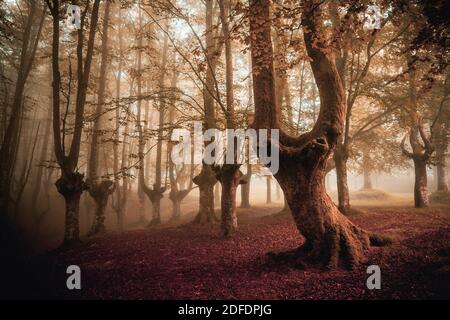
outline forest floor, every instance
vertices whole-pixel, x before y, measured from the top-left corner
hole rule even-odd
[[[360,207],[361,213],[349,217],[353,222],[368,230],[387,235],[394,240],[394,244],[381,248],[372,248],[368,253],[366,262],[352,271],[342,270],[298,269],[275,263],[268,258],[267,253],[294,249],[303,242],[289,214],[276,214],[281,208],[273,206],[263,206],[246,209],[238,209],[239,231],[227,240],[218,236],[218,226],[208,227],[190,224],[172,225],[150,229],[136,229],[121,234],[113,232],[89,240],[69,249],[53,251],[30,259],[24,268],[15,269],[21,280],[14,279],[14,287],[20,296],[39,298],[126,299],[411,299],[450,298],[450,209],[446,207],[433,207],[426,209],[416,209],[400,206],[381,206],[377,203]],[[66,290],[66,267],[73,264],[80,266],[82,273],[82,290]],[[370,290],[366,288],[367,265],[379,265],[381,269],[381,290]]]

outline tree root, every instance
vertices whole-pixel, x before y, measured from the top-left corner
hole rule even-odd
[[[384,235],[376,234],[373,233],[369,235],[369,238],[371,246],[374,246],[379,247],[389,245],[393,243],[393,240],[389,237]]]

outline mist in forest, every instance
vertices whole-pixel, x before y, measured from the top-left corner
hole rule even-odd
[[[343,276],[359,272],[369,264],[380,265],[404,253],[403,263],[388,271],[396,277],[386,291],[378,293],[377,298],[445,298],[450,296],[448,259],[450,216],[449,170],[450,96],[448,5],[447,1],[419,1],[213,0],[197,1],[165,0],[80,1],[46,0],[1,1],[0,6],[0,243],[0,256],[11,270],[29,263],[44,264],[63,272],[69,263],[87,267],[91,279],[99,279],[80,294],[85,298],[118,298],[114,291],[102,286],[102,275],[95,273],[106,265],[123,280],[136,258],[159,272],[142,293],[129,292],[127,298],[279,299],[314,298],[374,298],[367,288],[360,296],[349,289],[348,296],[330,296],[329,282],[298,273],[294,278],[302,284],[312,280],[318,294],[285,289],[281,284],[271,294],[270,285],[255,278],[254,287],[239,290],[240,276],[228,275],[208,263],[207,251],[213,261],[235,262],[241,273],[257,275],[241,266],[253,262],[256,269],[275,268],[343,270]],[[192,243],[197,268],[232,280],[225,294],[204,278],[177,279],[172,273],[180,257],[188,253]],[[417,292],[404,288],[403,270],[423,256],[433,256],[434,276],[447,281],[418,277]],[[232,150],[225,162],[175,161],[174,155],[185,141],[217,158]],[[221,146],[218,131],[254,132],[254,139],[231,137]],[[414,253],[408,249],[424,241],[435,247]],[[52,284],[39,285],[39,294],[51,295],[48,289],[58,281],[52,278]],[[278,166],[274,172],[266,159],[270,154]],[[193,160],[191,149],[181,156]],[[196,139],[195,123],[202,124]],[[419,275],[426,266],[412,270]],[[171,284],[182,289],[169,291]],[[19,296],[29,294],[17,288]],[[180,129],[187,135],[179,140]],[[256,157],[250,156],[253,145]]]

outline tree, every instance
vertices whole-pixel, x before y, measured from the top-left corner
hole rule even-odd
[[[237,229],[236,200],[236,193],[238,185],[247,182],[241,178],[244,176],[240,170],[240,165],[237,160],[237,146],[236,142],[237,138],[233,137],[233,141],[227,141],[228,145],[227,148],[234,148],[233,152],[234,160],[232,164],[227,163],[220,166],[214,166],[217,180],[221,183],[221,231],[224,236],[228,236]],[[219,0],[220,15],[223,31],[225,47],[226,83],[226,109],[225,116],[227,129],[236,129],[236,123],[234,103],[233,82],[233,60],[231,42],[232,44],[228,15],[230,3],[229,1],[225,4],[224,0]]]
[[[206,72],[203,84],[204,123],[204,130],[211,129],[216,127],[215,102],[215,98],[213,94],[216,87],[215,82],[215,71],[218,58],[222,49],[222,42],[217,40],[218,31],[213,29],[213,19],[214,15],[213,0],[206,0],[205,24],[206,28],[205,45]],[[216,176],[211,166],[203,163],[200,173],[193,179],[194,183],[198,185],[199,189],[199,211],[194,222],[211,224],[217,221],[214,210],[214,186],[217,181]]]
[[[184,190],[181,186],[181,182],[185,177],[182,172],[189,166],[186,164],[182,164],[180,169],[179,167],[177,171],[177,167],[170,156],[172,151],[173,143],[169,142],[168,145],[167,151],[169,159],[169,165],[168,169],[169,171],[170,187],[169,198],[172,202],[172,219],[177,220],[181,215],[181,203],[184,198],[193,190],[193,178],[195,167],[193,164],[189,165],[190,168],[188,178],[189,180],[188,185]],[[176,88],[178,75],[177,72],[173,72],[171,83],[171,88],[172,92],[170,101],[172,105],[169,111],[169,123],[172,124],[174,123],[176,114],[175,98],[174,94]]]
[[[416,208],[428,207],[429,202],[427,184],[427,164],[430,159],[434,149],[428,137],[424,131],[422,119],[417,113],[411,113],[411,119],[412,124],[411,126],[409,136],[409,142],[413,152],[409,152],[405,147],[406,135],[401,144],[404,155],[413,160],[415,176],[414,191],[414,204]],[[419,139],[423,140],[423,146],[421,143]]]
[[[435,121],[431,124],[431,129],[433,136],[431,137],[436,151],[435,154],[436,171],[437,179],[437,192],[446,193],[449,191],[448,184],[446,154],[448,149],[450,128],[449,124],[450,114],[450,109],[448,106],[448,100],[450,93],[450,74],[448,71],[444,81],[440,83],[436,86],[434,96],[438,96],[438,105],[437,112],[435,116]],[[430,102],[434,104],[434,100]]]
[[[20,126],[24,108],[24,92],[28,77],[32,69],[45,18],[45,6],[41,6],[37,0],[25,1],[27,8],[27,14],[24,19],[24,26],[21,36],[21,46],[19,56],[19,63],[17,71],[17,75],[9,119],[7,113],[7,107],[5,104],[3,119],[5,126],[5,131],[3,135],[0,151],[0,224],[2,228],[7,226],[9,217],[8,213],[10,201],[11,181],[14,172],[15,156],[19,141]]]
[[[95,218],[92,226],[89,235],[94,235],[105,231],[104,221],[105,219],[105,212],[109,197],[114,191],[114,182],[108,179],[101,180],[98,172],[99,160],[99,152],[100,144],[99,140],[101,133],[106,91],[106,83],[107,69],[109,64],[108,57],[108,36],[110,16],[111,1],[107,0],[105,4],[104,13],[102,33],[100,76],[99,81],[98,98],[93,126],[88,171],[88,178],[86,182],[88,186],[88,192],[93,199],[96,205]]]
[[[61,122],[61,100],[60,96],[61,86],[61,80],[59,60],[60,22],[60,0],[46,0],[52,16],[53,24],[52,49],[53,105],[53,133],[56,159],[61,170],[61,175],[56,184],[59,193],[64,197],[65,203],[65,225],[64,244],[70,244],[79,240],[79,203],[82,192],[86,189],[86,185],[84,181],[84,175],[78,172],[78,164],[84,116],[84,110],[91,67],[98,16],[100,0],[95,0],[93,4],[90,22],[86,53],[85,57],[83,57],[84,44],[84,28],[86,25],[86,17],[90,3],[88,3],[81,16],[81,26],[77,33],[77,84],[75,108],[75,118],[72,139],[68,154],[66,154],[65,146],[66,134],[64,129],[61,136],[61,129],[66,125],[65,121],[66,117]]]
[[[158,89],[160,90],[158,130],[157,135],[156,166],[155,164],[155,182],[152,189],[145,184],[145,179],[141,178],[143,191],[147,196],[152,204],[153,212],[152,220],[150,221],[149,226],[157,225],[161,223],[160,214],[160,202],[163,197],[163,194],[166,190],[166,186],[162,184],[162,149],[164,125],[164,121],[166,105],[166,100],[164,96],[165,80],[168,56],[168,34],[165,33],[163,45],[160,69],[160,73],[158,81]],[[143,155],[140,151],[141,157],[143,157]],[[141,135],[142,128],[140,132]],[[143,169],[141,169],[142,173]]]
[[[344,129],[345,105],[343,86],[332,51],[326,43],[323,28],[323,4],[312,0],[303,1],[302,23],[306,48],[320,95],[320,110],[318,118],[312,130],[295,138],[288,136],[280,131],[280,142],[268,141],[277,144],[280,154],[280,167],[275,177],[283,190],[298,229],[305,238],[305,242],[298,252],[315,262],[331,267],[343,265],[351,268],[361,262],[365,251],[370,245],[370,237],[368,233],[351,222],[340,212],[326,193],[324,180],[327,161]],[[279,128],[279,114],[277,113],[273,69],[273,56],[270,33],[269,0],[252,0],[249,7],[250,21],[250,40],[253,70],[253,86],[255,101],[255,117],[254,128],[259,129]]]

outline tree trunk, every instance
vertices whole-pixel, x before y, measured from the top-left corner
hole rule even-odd
[[[422,208],[427,207],[429,203],[428,199],[427,180],[426,163],[423,159],[415,158],[414,160],[413,158],[415,174],[414,195],[414,202],[416,208]]]
[[[220,204],[221,202],[221,187],[220,182],[217,182],[214,187],[214,204],[215,206]]]
[[[363,150],[363,179],[364,177],[363,189],[368,190],[372,190],[373,188],[371,173],[372,170],[370,155],[368,150]]]
[[[321,159],[311,177],[311,172],[305,164],[291,162],[289,167],[283,166],[276,176],[283,190],[298,229],[306,239],[305,244],[301,247],[302,253],[306,253],[311,260],[324,262],[329,267],[334,267],[342,263],[344,267],[350,268],[360,262],[364,252],[369,246],[369,237],[367,233],[354,225],[340,213],[326,192],[324,182],[324,177],[326,161]]]
[[[89,187],[89,192],[90,196],[94,199],[96,205],[94,222],[88,235],[91,236],[105,231],[105,227],[104,223],[105,219],[105,212],[109,197],[114,190],[114,182],[109,180],[105,180],[98,183],[94,184]]]
[[[448,124],[442,123],[442,120],[438,120],[433,130],[435,134],[434,140],[436,152],[436,165],[437,187],[437,191],[447,192],[449,190],[448,186],[447,167],[446,158],[446,154],[448,147],[448,139],[447,134],[448,128]]]
[[[160,203],[162,196],[162,194],[160,198],[156,197],[154,197],[151,203],[152,203],[152,210],[153,208],[152,215],[152,219],[149,224],[149,226],[159,225],[161,222]]]
[[[49,142],[51,126],[51,122],[52,110],[49,104],[48,110],[44,133],[40,157],[34,183],[34,186],[32,194],[32,211],[35,217],[39,216],[37,201],[42,187],[42,180],[44,173],[44,164],[43,164],[46,159],[48,152],[49,146]]]
[[[266,204],[268,204],[272,203],[271,188],[271,176],[266,176]]]
[[[237,164],[236,149],[235,139],[232,144],[228,140],[227,151],[233,149],[234,158],[233,164],[224,164],[219,168],[215,166],[216,176],[221,184],[221,231],[223,236],[230,236],[237,228],[236,201],[236,194],[237,188],[240,183],[243,175],[239,169],[241,164]],[[226,86],[226,124],[228,129],[236,129],[234,104],[233,75],[233,59],[231,35],[229,25],[229,16],[231,1],[219,0],[219,4],[221,23],[223,31],[225,48]]]
[[[446,165],[446,156],[444,150],[437,148],[436,151],[436,157],[437,165],[436,163],[437,177],[437,191],[442,191],[446,192],[449,190],[448,185],[448,181]]]
[[[276,184],[275,188],[276,190],[276,200],[280,200],[281,198],[281,189],[279,185],[280,184]]]
[[[68,155],[65,154],[64,145],[64,140],[66,132],[61,132],[64,125],[61,128],[61,109],[60,98],[61,80],[59,64],[60,20],[60,0],[47,1],[52,17],[53,32],[52,39],[52,53],[53,121],[53,136],[56,159],[61,169],[61,177],[57,180],[56,185],[59,193],[64,197],[66,204],[66,226],[65,239],[64,243],[68,244],[79,239],[79,202],[81,194],[86,187],[83,180],[84,176],[77,171],[78,162],[80,153],[81,139],[83,129],[84,111],[89,80],[97,25],[100,0],[95,0],[92,7],[89,32],[85,57],[83,60],[83,54],[84,24],[77,32],[78,36],[77,49],[77,88],[75,108],[75,118],[71,143]]]
[[[251,207],[250,200],[250,187],[251,177],[252,171],[251,164],[247,164],[247,172],[244,177],[246,183],[242,184],[241,185],[241,202],[240,207],[243,208],[249,208]]]
[[[156,157],[155,172],[155,181],[151,196],[150,196],[146,187],[144,190],[152,203],[153,213],[152,219],[149,226],[157,225],[161,223],[160,210],[160,202],[166,189],[166,186],[162,186],[162,151],[164,123],[166,104],[166,97],[164,97],[164,93],[161,93],[159,99],[159,114]],[[165,80],[168,55],[168,35],[165,33],[163,41],[161,68],[158,84],[159,90],[164,91],[165,87]]]
[[[81,195],[86,186],[83,180],[84,176],[79,173],[67,172],[63,172],[61,177],[57,180],[55,184],[59,193],[65,198],[65,232],[63,245],[70,245],[79,241],[79,204]]]
[[[339,151],[338,152],[339,148],[337,148],[334,153],[333,159],[334,158],[336,173],[337,180],[338,202],[338,207],[340,211],[344,214],[348,214],[350,209],[350,200],[347,175],[347,157],[343,153],[343,151]]]
[[[17,77],[13,99],[11,107],[11,113],[8,121],[6,111],[7,107],[5,105],[5,119],[6,129],[0,147],[0,214],[5,216],[5,222],[9,219],[8,215],[11,186],[11,179],[13,175],[15,163],[14,159],[15,155],[14,150],[17,150],[18,138],[19,129],[24,110],[24,91],[28,76],[32,68],[45,17],[45,7],[43,11],[37,1],[31,1],[22,36],[22,44],[19,58],[20,60],[17,72]],[[0,228],[6,227],[6,224],[0,226]]]
[[[202,169],[199,175],[193,178],[193,182],[198,185],[199,191],[199,211],[194,221],[194,222],[204,224],[202,223],[207,223],[211,224],[217,221],[217,217],[215,216],[214,205],[214,186],[217,181],[214,173],[212,169],[209,165],[202,164]]]
[[[371,171],[368,169],[364,169],[364,173],[363,174],[364,180],[363,189],[368,190],[373,190],[373,187],[371,175]]]
[[[177,218],[178,220],[181,215],[181,199],[178,199],[178,197],[174,197],[172,201],[172,219],[176,220]]]
[[[327,160],[335,147],[344,127],[345,96],[341,79],[336,68],[333,50],[321,50],[328,45],[323,42],[323,23],[321,5],[312,0],[306,0],[301,3],[303,8],[302,23],[305,43],[311,66],[320,94],[320,110],[317,121],[311,131],[295,139],[280,132],[280,168],[275,177],[283,190],[297,227],[305,239],[305,243],[295,255],[332,268],[341,265],[351,268],[362,261],[364,252],[369,246],[369,234],[351,223],[345,216],[340,213],[326,193],[324,181]],[[250,39],[253,67],[253,85],[255,101],[255,129],[279,129],[273,72],[273,56],[270,33],[269,0],[250,0]]]
[[[217,60],[220,55],[218,52],[218,43],[215,42],[213,21],[214,9],[214,0],[206,0],[205,24],[206,28],[205,45],[206,43],[206,59],[208,62],[206,66],[206,73],[203,88],[203,101],[205,113],[204,116],[204,126],[205,130],[216,127],[215,118],[215,101],[212,92],[214,92],[214,76]],[[214,209],[214,186],[217,181],[214,173],[211,167],[203,163],[200,174],[193,179],[194,183],[199,186],[199,211],[194,221],[197,223],[207,223],[211,224],[217,221]]]
[[[89,233],[91,236],[105,231],[104,220],[105,222],[105,211],[109,197],[113,191],[113,182],[109,180],[99,181],[98,167],[99,165],[99,151],[100,147],[99,142],[100,134],[100,130],[102,126],[102,115],[105,101],[106,81],[108,62],[108,36],[111,0],[107,0],[105,4],[104,18],[102,32],[101,61],[99,82],[98,101],[96,110],[92,136],[89,163],[89,168],[88,181],[89,187],[88,191],[95,203],[95,216],[93,224]]]
[[[138,147],[139,166],[138,183],[138,190],[139,204],[138,206],[139,224],[148,224],[145,216],[145,198],[144,187],[146,182],[145,177],[144,150],[146,143],[144,139],[143,125],[141,120],[142,116],[142,51],[143,43],[142,36],[143,38],[142,31],[143,25],[142,21],[141,2],[139,1],[138,11],[139,31],[138,40],[137,63],[137,97],[138,95],[137,105],[138,111],[137,122],[139,138]]]
[[[221,184],[221,231],[223,236],[230,236],[233,232],[237,230],[236,199],[236,193],[238,185],[241,183],[242,174],[239,169],[240,165],[233,164],[231,165],[226,164],[219,169],[220,171],[217,176],[217,177]]]
[[[113,141],[113,155],[114,159],[113,163],[114,175],[114,182],[116,185],[116,191],[113,195],[113,208],[116,212],[117,224],[119,231],[124,231],[124,211],[125,207],[127,190],[126,189],[126,176],[122,177],[123,184],[120,186],[119,162],[120,128],[120,122],[121,110],[120,105],[122,72],[123,64],[123,46],[122,17],[122,11],[119,3],[116,8],[118,11],[118,18],[117,22],[118,28],[119,54],[118,61],[118,72],[116,82],[116,99],[117,101],[115,113],[115,127]],[[128,118],[126,121],[126,125],[122,143],[122,159],[121,164],[122,168],[126,167],[126,141],[128,133]],[[132,88],[133,84],[129,86]]]
[[[428,207],[428,201],[427,178],[426,166],[434,151],[434,147],[424,131],[422,117],[417,110],[418,105],[417,100],[416,72],[413,67],[408,72],[409,105],[413,111],[409,113],[410,119],[410,125],[409,142],[411,146],[412,152],[407,151],[404,145],[406,137],[401,141],[401,147],[404,155],[413,160],[415,172],[414,199],[415,207],[417,208]],[[406,58],[408,65],[412,63],[413,59],[410,53],[406,52]]]

